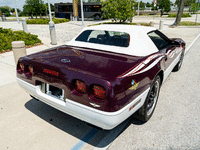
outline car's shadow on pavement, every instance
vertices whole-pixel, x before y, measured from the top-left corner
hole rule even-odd
[[[82,141],[98,148],[102,148],[107,146],[111,143],[124,131],[128,128],[130,124],[140,125],[143,124],[132,117],[129,118],[125,121],[113,129],[111,130],[104,130],[90,125],[85,122],[78,119],[62,112],[40,101],[34,99],[30,99],[25,105],[26,108],[34,114],[36,115],[45,121],[65,132],[81,140]]]

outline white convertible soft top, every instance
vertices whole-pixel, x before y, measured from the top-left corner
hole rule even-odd
[[[108,31],[125,32],[129,34],[130,36],[130,42],[128,47],[123,47],[106,45],[94,43],[85,42],[75,41],[75,39],[81,34],[79,34],[73,39],[66,44],[68,45],[77,46],[91,48],[102,50],[119,53],[137,56],[145,56],[149,55],[158,51],[157,47],[155,45],[152,41],[147,34],[148,32],[156,30],[155,28],[149,27],[140,26],[130,25],[96,25],[98,26],[85,27],[81,32],[81,33],[86,30],[101,30]]]

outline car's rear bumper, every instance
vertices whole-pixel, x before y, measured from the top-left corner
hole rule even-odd
[[[149,89],[148,89],[130,103],[123,108],[115,112],[106,112],[95,109],[67,99],[65,99],[66,102],[63,101],[48,95],[42,92],[41,89],[40,85],[36,86],[33,85],[26,82],[21,79],[17,78],[17,81],[20,86],[28,93],[39,100],[40,100],[49,105],[63,112],[73,116],[94,125],[107,130],[111,129],[115,127],[126,119],[139,109],[143,104],[145,100],[148,93]]]

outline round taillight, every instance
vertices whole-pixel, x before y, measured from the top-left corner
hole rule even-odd
[[[103,99],[101,100],[105,99],[106,94],[106,90],[101,86],[97,85],[94,85],[93,88],[92,87],[94,97],[98,98],[99,99]]]
[[[80,80],[76,80],[75,83],[75,87],[77,91],[82,93],[86,93],[86,84],[82,81]]]

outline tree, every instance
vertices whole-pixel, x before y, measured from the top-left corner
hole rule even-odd
[[[55,11],[55,9],[54,5],[50,3],[51,11]],[[48,3],[45,4],[47,8],[47,11],[49,11],[48,7]]]
[[[171,11],[170,4],[170,0],[161,0],[163,1],[159,1],[158,6],[159,4],[159,9],[161,9],[161,17],[163,14],[163,12],[167,12]]]
[[[195,4],[192,4],[189,10],[191,12],[195,13],[197,11],[198,7],[198,3],[193,3]]]
[[[145,3],[141,1],[140,2],[140,9],[143,10],[145,9]]]
[[[185,0],[185,2],[184,6],[190,6],[195,3],[196,0]],[[179,6],[180,0],[176,0],[175,3],[178,7]]]
[[[132,19],[134,15],[134,9],[133,9],[135,1],[133,0],[105,0],[102,5],[103,5],[102,10],[104,12],[103,14],[105,18],[112,19],[112,21],[116,21],[114,22],[120,21],[118,22],[123,23],[127,21],[133,22],[132,21]]]
[[[0,7],[2,14],[3,14],[7,17],[11,15],[10,14],[11,7],[7,6],[2,6]]]
[[[146,4],[146,7],[152,7],[152,6],[148,1]]]
[[[12,8],[10,12],[14,13],[15,12],[15,8]],[[17,12],[20,13],[21,11],[21,10],[17,8]]]
[[[151,4],[152,10],[156,9],[154,10],[158,10],[158,1],[155,7],[154,5],[154,1],[153,0]]]
[[[179,7],[176,19],[172,26],[178,26],[180,24],[182,13],[183,15],[184,4],[185,0],[180,0]]]
[[[139,7],[140,5],[140,10],[144,10],[145,8],[145,3],[141,1],[140,2]],[[134,6],[135,10],[138,10],[138,2],[135,2]]]
[[[33,15],[36,15],[36,19],[38,15],[45,14],[45,7],[42,0],[26,0],[24,7],[23,6],[24,12],[25,12],[31,15],[31,18],[33,18]]]

